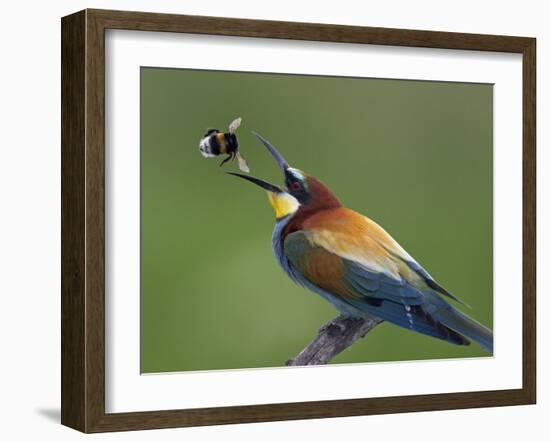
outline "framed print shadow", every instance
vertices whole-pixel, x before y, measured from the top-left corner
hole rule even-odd
[[[536,401],[535,244],[535,39],[531,38],[85,9],[62,20],[62,423],[85,433],[528,404]]]

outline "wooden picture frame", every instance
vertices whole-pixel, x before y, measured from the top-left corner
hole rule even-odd
[[[84,10],[62,19],[62,338],[62,424],[86,432],[97,432],[333,417],[528,404],[536,403],[536,316],[535,303],[536,229],[535,146],[536,85],[535,68],[536,42],[534,38],[316,24],[100,10]],[[522,55],[523,73],[523,381],[519,389],[323,401],[123,413],[106,413],[105,408],[105,135],[105,29],[153,31],[297,40],[517,53]]]

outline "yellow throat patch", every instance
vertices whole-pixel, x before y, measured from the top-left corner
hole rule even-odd
[[[275,212],[276,219],[280,219],[291,214],[295,213],[298,209],[300,205],[298,201],[291,195],[287,193],[281,193],[267,192],[269,201],[273,208]]]

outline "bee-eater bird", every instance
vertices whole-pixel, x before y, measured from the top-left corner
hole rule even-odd
[[[383,228],[367,217],[344,207],[333,193],[317,179],[291,166],[270,142],[259,135],[255,134],[276,160],[284,176],[285,185],[284,189],[254,177],[237,173],[229,173],[258,185],[267,191],[269,200],[275,212],[276,222],[272,237],[272,245],[278,262],[291,279],[320,295],[336,307],[343,315],[359,318],[370,315],[411,330],[459,345],[470,345],[470,338],[488,352],[493,352],[493,332],[454,307],[444,297],[462,302],[446,290],[391,237]]]

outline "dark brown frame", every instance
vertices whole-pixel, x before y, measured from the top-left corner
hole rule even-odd
[[[536,399],[536,312],[535,297],[536,265],[536,161],[535,142],[536,117],[535,72],[536,42],[534,38],[316,24],[99,10],[84,10],[62,19],[62,295],[62,398],[61,423],[84,432],[97,432],[300,419],[528,404],[534,404]],[[118,29],[287,39],[519,53],[523,58],[523,385],[521,389],[407,396],[193,409],[105,414],[105,337],[104,272],[105,124],[104,46],[106,29]]]

